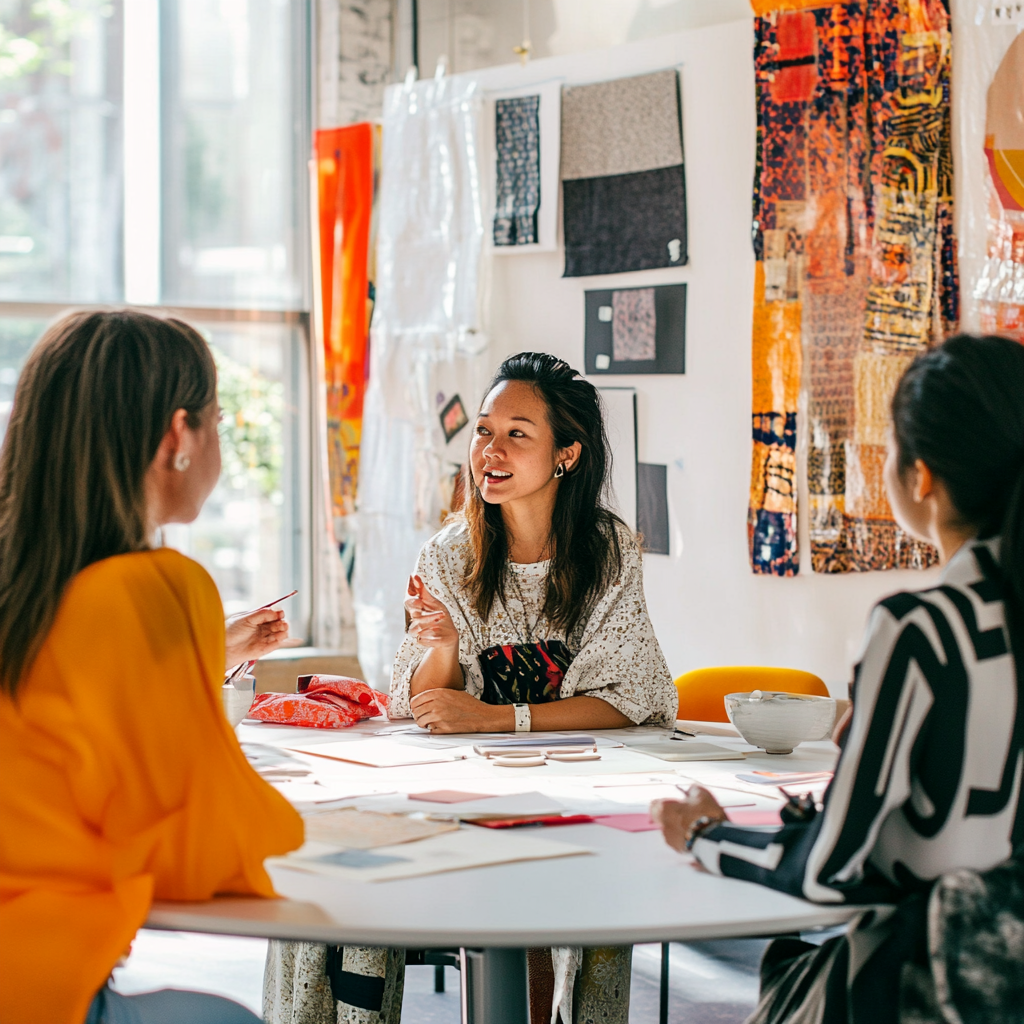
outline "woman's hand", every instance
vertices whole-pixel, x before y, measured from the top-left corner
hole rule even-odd
[[[458,650],[459,642],[459,634],[445,606],[432,595],[418,575],[410,577],[407,593],[410,595],[404,603],[410,618],[409,633],[414,636],[420,645],[430,648],[445,648]]]
[[[506,731],[514,726],[514,713],[510,705],[488,705],[463,690],[447,688],[436,688],[420,692],[411,699],[410,706],[417,725],[428,729],[433,733],[465,733]]]
[[[296,640],[289,644],[289,628],[284,611],[277,609],[262,609],[229,617],[226,621],[225,635],[226,653],[226,668],[230,668],[244,661],[254,661],[282,646],[295,644]]]
[[[651,804],[650,815],[653,821],[660,825],[667,843],[678,852],[685,852],[693,823],[703,816],[722,821],[728,820],[725,812],[708,790],[698,785],[693,785],[686,792],[683,800],[656,800]]]

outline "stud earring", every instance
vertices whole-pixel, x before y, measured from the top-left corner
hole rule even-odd
[[[554,474],[554,478],[562,478],[565,474],[565,467],[564,463],[560,463],[557,467]]]
[[[175,470],[182,472],[186,471],[190,465],[190,457],[179,452],[175,457],[173,463]]]

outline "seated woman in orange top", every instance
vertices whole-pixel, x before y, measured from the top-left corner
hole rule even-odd
[[[105,986],[155,899],[203,900],[217,893],[275,895],[262,860],[300,846],[304,832],[299,815],[250,768],[222,711],[220,694],[225,664],[224,616],[216,587],[203,568],[172,549],[151,550],[150,539],[163,523],[193,521],[220,474],[215,368],[208,347],[196,332],[182,322],[123,311],[72,314],[53,326],[35,347],[22,373],[0,459],[0,958],[0,1021],[12,1024],[185,1020],[256,1021],[242,1006],[214,997],[176,991],[124,998]]]

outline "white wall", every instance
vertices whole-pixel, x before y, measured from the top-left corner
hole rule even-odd
[[[935,573],[895,572],[826,576],[810,573],[805,523],[801,535],[803,562],[798,578],[754,577],[747,562],[746,515],[750,462],[752,289],[754,264],[750,242],[751,198],[755,135],[751,20],[746,19],[605,50],[535,61],[525,68],[511,66],[473,74],[487,88],[502,88],[564,76],[569,83],[583,83],[681,65],[690,255],[689,266],[606,277],[562,279],[563,254],[504,255],[494,258],[491,319],[493,360],[523,349],[547,350],[580,367],[583,363],[583,294],[586,289],[688,282],[687,369],[685,376],[601,376],[597,383],[638,388],[639,461],[668,464],[672,555],[645,557],[646,591],[652,619],[673,674],[704,665],[731,664],[787,665],[819,673],[836,695],[844,695],[870,605],[893,590],[924,585]]]

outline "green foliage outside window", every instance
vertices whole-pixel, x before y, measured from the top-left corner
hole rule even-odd
[[[223,417],[220,428],[223,466],[221,482],[235,491],[248,491],[252,485],[265,497],[276,503],[281,502],[281,480],[283,457],[281,426],[284,419],[284,388],[280,381],[269,380],[211,345],[218,371],[218,394]]]

